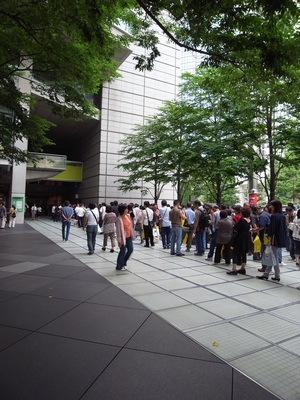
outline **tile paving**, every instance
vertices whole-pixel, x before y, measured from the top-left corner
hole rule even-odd
[[[45,218],[37,221],[28,221],[21,227],[2,231],[1,235],[8,233],[3,239],[18,234],[18,229],[26,231],[28,242],[24,241],[20,250],[15,252],[4,251],[0,267],[0,335],[4,342],[0,356],[0,366],[9,354],[18,359],[17,351],[28,356],[29,349],[23,351],[22,344],[34,346],[47,358],[53,349],[64,349],[64,340],[68,349],[77,348],[78,354],[73,357],[68,354],[62,358],[66,368],[79,360],[82,353],[86,350],[85,363],[96,361],[98,352],[104,351],[105,359],[91,372],[91,364],[83,374],[83,381],[74,383],[74,387],[68,391],[60,381],[56,388],[48,389],[48,380],[45,385],[48,394],[38,396],[41,389],[39,381],[33,391],[27,381],[34,368],[24,361],[21,366],[12,364],[3,375],[8,382],[0,384],[0,392],[9,395],[3,398],[33,398],[94,399],[100,393],[110,399],[184,399],[251,399],[255,398],[292,400],[300,398],[299,368],[300,364],[300,291],[295,289],[300,283],[300,272],[288,258],[288,254],[283,250],[284,262],[288,263],[282,270],[280,283],[259,281],[255,278],[259,264],[248,258],[246,276],[227,276],[225,265],[214,266],[203,257],[195,257],[192,252],[181,258],[172,256],[157,242],[154,248],[145,248],[137,244],[128,265],[128,272],[115,272],[116,253],[102,252],[102,236],[98,234],[96,253],[92,256],[86,256],[86,233],[72,225],[69,242],[61,242],[61,225]],[[25,375],[17,382],[14,397],[10,388],[14,383],[10,374],[21,373]],[[58,366],[60,358],[58,354],[50,360],[49,370]],[[29,245],[35,238],[41,249],[37,252]],[[178,342],[188,349],[178,355]],[[75,367],[73,379],[67,376],[70,382],[77,379],[79,372]],[[47,237],[53,244],[42,250]],[[151,380],[155,380],[156,390],[151,387]],[[59,380],[56,370],[51,378]],[[208,359],[211,363],[203,365],[203,359]],[[88,347],[95,344],[94,354]],[[51,305],[47,304],[48,299],[54,300]],[[31,313],[25,311],[31,306]],[[107,329],[103,333],[103,323]]]

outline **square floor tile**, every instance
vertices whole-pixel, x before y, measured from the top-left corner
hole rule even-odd
[[[148,281],[152,281],[164,279],[170,279],[170,275],[168,273],[161,271],[157,270],[153,271],[153,270],[149,272],[135,272],[136,274],[137,275],[144,279]]]
[[[155,313],[160,316],[174,326],[181,330],[185,330],[212,323],[216,322],[221,321],[221,319],[205,311],[194,305],[185,306],[159,311]]]
[[[289,304],[288,300],[279,298],[271,295],[271,294],[273,290],[267,290],[269,291],[259,292],[255,292],[243,294],[236,296],[237,300],[248,304],[264,310],[277,307],[282,305]]]
[[[287,301],[293,302],[298,301],[300,300],[300,296],[299,292],[294,290],[294,289],[287,287],[279,286],[281,287],[277,287],[267,292],[267,293],[280,298]]]
[[[268,389],[275,393],[283,399],[288,400],[294,400],[299,399],[299,358],[281,349],[273,347],[240,358],[231,362],[232,365],[242,371],[245,371],[247,375]]]
[[[41,328],[40,332],[66,337],[116,346],[124,346],[129,339],[137,330],[151,313],[147,310],[136,309],[121,307],[115,307],[88,303],[84,303]]]
[[[273,314],[277,316],[277,317],[281,317],[283,318],[299,324],[300,322],[300,303],[299,303],[292,305],[288,305],[284,307],[271,311],[271,314]]]
[[[256,337],[235,326],[230,323],[222,323],[214,326],[206,327],[188,332],[187,335],[191,337],[210,351],[225,360],[228,361],[235,358],[269,346],[269,343],[261,338]]]
[[[290,339],[289,339],[277,345],[279,347],[290,352],[299,357],[300,357],[300,335],[294,338]]]
[[[206,274],[202,274],[198,276],[194,276],[186,277],[185,279],[198,285],[202,285],[202,286],[206,285],[210,285],[224,282],[224,280],[218,277]]]
[[[221,360],[217,358],[201,346],[181,332],[167,323],[157,316],[152,313],[145,322],[128,342],[125,347],[155,353],[179,356],[186,358],[200,359],[209,361],[222,362]]]
[[[122,290],[128,294],[132,296],[136,296],[150,293],[161,292],[163,291],[163,289],[152,283],[148,282],[141,282],[143,283],[125,284],[119,285],[118,287]]]
[[[162,399],[166,400],[177,399],[199,399],[199,393],[202,399],[227,400],[231,400],[232,396],[231,388],[232,376],[231,368],[226,364],[210,362],[147,352],[123,349],[105,371],[82,398],[82,400],[97,399],[100,392],[103,399],[120,399],[124,400],[141,399],[145,400]],[[144,382],[139,386],[137,382]],[[114,378],[118,375],[118,379]],[[110,382],[114,382],[113,386]]]
[[[1,271],[16,273],[24,273],[24,272],[32,270],[45,266],[47,264],[40,263],[34,262],[36,263],[28,262],[24,262],[16,264],[15,264],[1,268]]]
[[[258,312],[257,309],[246,305],[239,302],[233,298],[234,299],[226,298],[221,298],[223,299],[216,300],[200,303],[198,303],[198,306],[226,320]]]
[[[78,305],[78,302],[68,300],[56,299],[43,297],[24,294],[1,303],[0,312],[0,320],[3,325],[31,330],[35,330],[46,324],[54,319],[70,310]]]
[[[187,268],[179,268],[181,269],[168,270],[168,274],[174,275],[175,276],[184,278],[190,276],[199,276],[203,274],[199,272],[194,270],[195,269]]]
[[[192,283],[182,279],[178,278],[170,278],[172,279],[157,280],[153,281],[153,283],[162,288],[166,290],[174,290],[182,288],[195,287],[196,285]]]
[[[14,343],[18,342],[19,340],[32,333],[31,331],[27,330],[14,328],[0,325],[0,351],[1,351],[7,347],[11,346]]]
[[[276,343],[285,339],[290,338],[299,334],[299,325],[289,322],[272,315],[262,312],[260,314],[233,321],[232,323],[246,330],[266,339],[271,342]]]
[[[199,303],[202,301],[207,301],[217,299],[224,299],[224,296],[202,287],[194,287],[196,288],[192,288],[177,290],[171,292],[182,298],[194,304]]]
[[[218,284],[210,286],[211,291],[212,290],[228,296],[236,296],[241,294],[253,292],[255,290],[250,288],[249,288],[242,286],[241,287],[238,283],[234,283],[226,282],[227,283]]]
[[[176,307],[189,304],[188,302],[178,297],[171,293],[167,292],[160,292],[156,293],[148,294],[146,295],[136,296],[135,299],[152,311],[155,311],[170,308]]]
[[[118,352],[120,348],[115,347],[47,335],[43,334],[33,333],[0,353],[0,363],[6,367],[2,368],[1,377],[1,398],[6,399],[79,399],[111,362]]]
[[[32,291],[36,289],[55,282],[59,278],[53,277],[35,276],[23,274],[16,274],[9,276],[0,280],[0,290],[23,293],[27,293]]]

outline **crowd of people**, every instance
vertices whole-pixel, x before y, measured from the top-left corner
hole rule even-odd
[[[175,200],[171,206],[166,200],[161,200],[161,207],[146,200],[142,205],[120,203],[116,200],[108,204],[101,204],[91,203],[87,206],[80,204],[71,205],[67,200],[62,206],[52,206],[51,211],[53,221],[62,223],[62,240],[68,242],[71,224],[86,230],[87,238],[88,255],[92,255],[95,250],[97,233],[103,233],[102,251],[106,251],[110,240],[110,252],[114,253],[116,244],[119,248],[116,270],[127,271],[127,262],[133,251],[133,241],[139,236],[139,243],[146,248],[155,246],[154,232],[159,231],[163,249],[169,250],[170,254],[182,257],[195,246],[194,256],[205,257],[205,261],[212,261],[214,265],[218,265],[223,258],[227,267],[232,266],[227,272],[228,275],[246,274],[247,256],[252,255],[254,261],[260,262],[258,279],[268,280],[273,266],[276,275],[270,279],[280,282],[280,267],[286,265],[282,259],[282,248],[286,248],[290,255],[290,261],[295,261],[295,265],[299,268],[300,250],[300,208],[296,211],[293,204],[289,202],[284,214],[280,200],[273,200],[267,205],[263,207],[259,205],[252,206],[248,203],[233,206],[201,204],[198,200],[181,205],[179,200]],[[7,215],[9,215],[9,227],[14,227],[17,211],[14,205],[7,211],[4,203],[0,203],[0,228],[4,228]],[[32,219],[38,217],[41,210],[34,204],[31,208]],[[186,250],[182,252],[183,243],[186,244]]]
[[[268,280],[273,266],[276,275],[270,279],[280,282],[280,266],[285,265],[282,259],[282,248],[286,248],[290,254],[290,260],[295,260],[296,266],[299,267],[300,247],[300,209],[296,212],[293,204],[289,204],[284,215],[280,200],[274,200],[264,207],[257,205],[251,207],[248,203],[231,207],[205,204],[197,200],[183,205],[176,199],[172,206],[165,200],[161,200],[161,207],[146,200],[143,205],[133,204],[120,204],[116,200],[108,205],[104,203],[98,205],[91,203],[86,207],[82,204],[68,206],[72,214],[65,214],[65,206],[59,209],[59,219],[63,224],[63,240],[68,240],[69,231],[71,224],[71,220],[75,218],[78,227],[86,229],[89,255],[94,253],[97,233],[103,233],[102,251],[106,251],[110,239],[110,252],[114,252],[117,244],[119,248],[116,270],[127,270],[127,262],[133,251],[133,240],[139,237],[139,242],[147,248],[155,246],[153,231],[159,231],[163,249],[169,250],[170,254],[182,257],[195,246],[194,256],[205,257],[205,261],[211,261],[217,266],[224,258],[226,266],[232,266],[227,275],[246,274],[247,256],[252,255],[254,260],[262,264],[257,270],[263,274],[256,277],[262,280]],[[52,219],[56,220],[57,210],[53,208]],[[186,249],[182,252],[183,243],[187,244]]]

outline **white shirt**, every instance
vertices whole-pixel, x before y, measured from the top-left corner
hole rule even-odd
[[[75,210],[76,215],[79,217],[83,217],[85,213],[85,211],[83,207],[76,207]]]
[[[85,214],[85,218],[87,218],[87,225],[98,225],[98,222],[96,220],[97,217],[99,220],[99,215],[98,208],[96,207],[92,210],[88,209]]]
[[[149,226],[149,221],[154,221],[153,220],[153,210],[149,208],[147,208],[142,212],[143,214],[143,225]],[[149,215],[149,220],[148,222],[148,217]],[[148,215],[147,214],[148,212]]]

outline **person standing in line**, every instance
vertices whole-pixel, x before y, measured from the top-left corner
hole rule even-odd
[[[186,252],[190,252],[191,247],[192,243],[192,238],[194,229],[195,217],[195,212],[191,209],[192,204],[191,202],[187,202],[187,206],[185,212],[185,213],[189,227],[187,243]]]
[[[251,221],[250,217],[251,213],[251,209],[247,207],[243,207],[239,210],[241,215],[239,218],[238,222],[234,225],[233,230],[234,239],[233,248],[233,261],[232,270],[226,272],[229,275],[246,274],[246,267],[248,247],[248,241],[249,233],[251,226]],[[239,262],[241,259],[241,268],[237,270],[236,268]]]
[[[5,204],[4,202],[0,202],[0,228],[3,229],[5,228],[6,216],[6,209]]]
[[[294,222],[292,234],[293,240],[294,251],[293,253],[295,257],[296,267],[300,268],[299,267],[300,247],[300,209],[298,209],[297,212],[296,217],[294,220]]]
[[[111,248],[110,252],[114,252],[115,242],[115,237],[116,229],[115,225],[116,221],[117,218],[110,205],[106,206],[106,211],[103,220],[103,234],[104,234],[102,250],[105,251],[107,246],[108,237],[110,237],[111,243]]]
[[[185,255],[181,252],[182,234],[182,222],[185,218],[185,213],[179,208],[180,206],[180,201],[178,200],[174,200],[174,206],[172,210],[170,211],[169,215],[169,219],[171,223],[171,246],[170,253],[171,255],[175,255],[181,257]],[[176,244],[176,254],[175,251],[175,242]]]
[[[32,221],[33,219],[34,221],[36,216],[37,210],[36,204],[35,203],[31,208]]]
[[[143,215],[143,223],[146,245],[145,243],[144,247],[149,247],[149,240],[152,247],[154,246],[153,228],[154,224],[154,215],[153,210],[149,207],[150,205],[149,201],[145,201],[144,204],[145,209],[142,211]]]
[[[78,228],[82,228],[83,227],[84,217],[86,209],[84,207],[81,203],[75,207],[75,213],[77,217],[78,223]]]
[[[169,219],[170,207],[167,206],[167,201],[162,199],[161,204],[162,207],[159,209],[159,213],[161,224],[161,228],[160,232],[162,241],[163,248],[166,249],[170,249],[171,228],[171,223]]]
[[[271,280],[279,282],[280,280],[280,270],[278,256],[278,248],[285,248],[287,244],[287,234],[286,221],[285,217],[282,212],[282,203],[278,200],[272,200],[269,205],[269,209],[271,213],[270,224],[268,234],[268,240],[267,247],[271,247],[271,251],[274,257],[271,257],[275,272],[275,277],[272,277]],[[267,280],[272,269],[272,265],[268,265],[263,275],[257,277],[258,279]]]
[[[220,219],[220,212],[219,207],[218,205],[214,205],[213,208],[213,212],[211,215],[211,221],[210,225],[211,225],[212,236],[210,244],[210,248],[207,256],[205,259],[208,261],[212,261],[214,256],[214,252],[216,247],[216,240],[218,232],[218,226],[217,226]]]
[[[99,226],[102,230],[103,225],[103,221],[106,213],[106,203],[104,202],[102,202],[101,206],[99,208]]]
[[[143,218],[142,211],[138,205],[139,204],[135,204],[135,206],[133,210],[135,218],[134,219],[134,236],[136,240],[136,232],[140,233],[139,234],[140,240],[140,244],[143,244]]]
[[[131,255],[133,251],[133,242],[134,236],[132,223],[130,218],[128,214],[128,209],[126,204],[120,204],[118,207],[118,211],[119,215],[116,221],[116,232],[119,249],[119,252],[117,260],[116,270],[123,271],[127,271],[127,262]]]
[[[99,214],[98,208],[96,207],[95,203],[89,203],[89,207],[86,212],[84,217],[83,230],[86,228],[87,238],[88,255],[90,255],[94,254],[96,242],[96,237],[98,232]]]
[[[221,252],[223,247],[223,257],[227,266],[230,265],[230,241],[232,237],[233,230],[232,226],[232,222],[228,218],[228,214],[226,210],[220,210],[220,218],[217,223],[216,228],[217,233],[216,240],[216,248],[214,258],[214,264],[219,264],[221,261]]]
[[[70,206],[70,205],[69,201],[66,200],[63,207],[61,209],[62,229],[62,240],[64,241],[68,241],[71,223],[71,219],[73,215],[73,210]]]
[[[10,228],[14,228],[15,226],[16,217],[17,213],[16,207],[13,204],[12,207],[11,207],[9,212],[10,214],[9,224],[8,227]]]
[[[200,220],[202,211],[200,209],[201,204],[199,200],[195,200],[194,203],[195,214],[194,229],[193,233],[195,234],[195,238],[196,252],[193,254],[199,256],[204,256],[204,252],[205,250],[203,244],[203,235],[205,234],[205,230],[204,229],[200,227]]]

